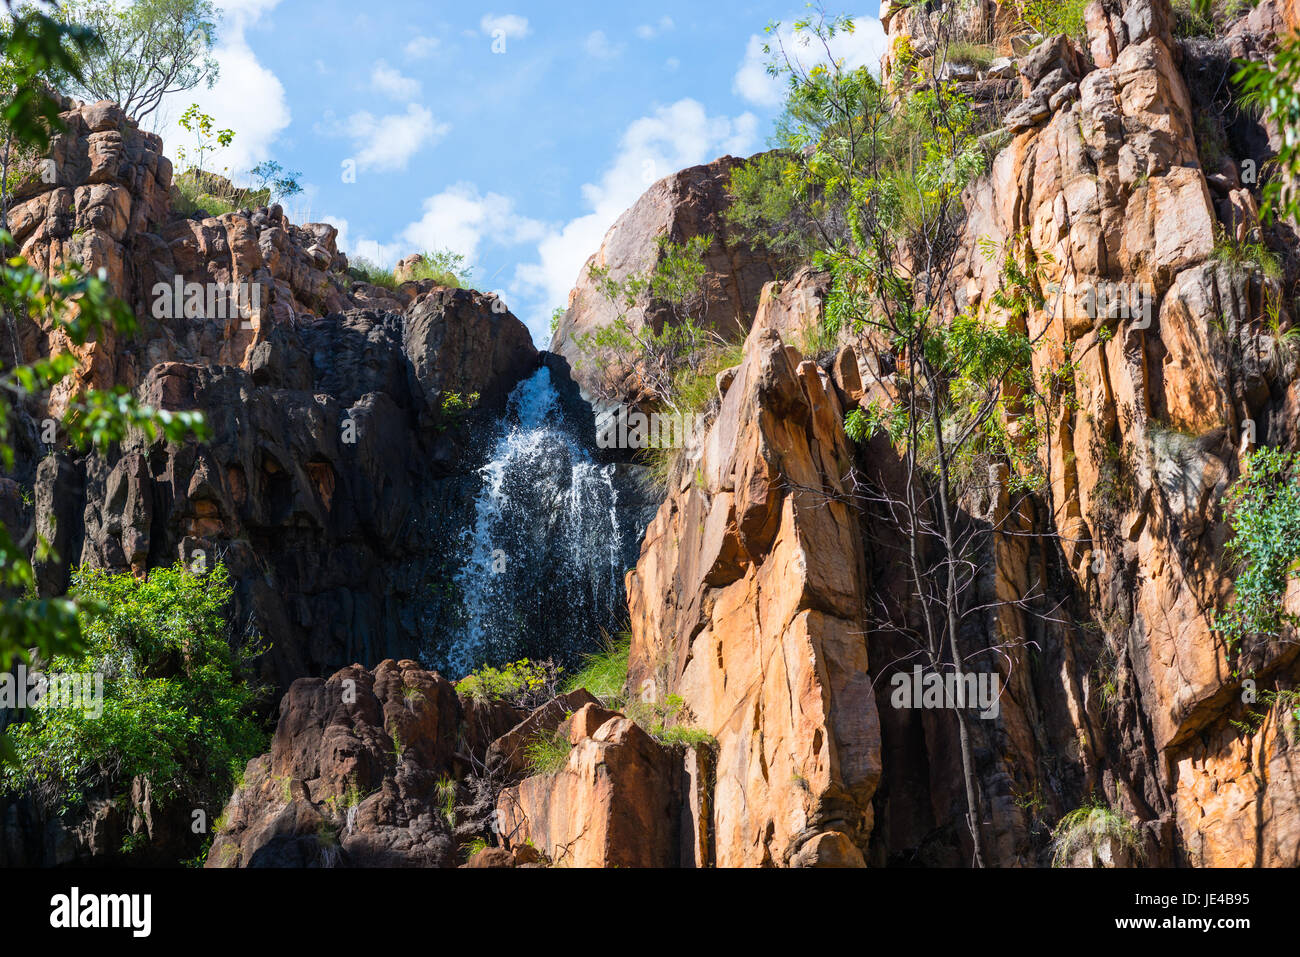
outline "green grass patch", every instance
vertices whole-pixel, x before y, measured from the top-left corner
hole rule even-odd
[[[270,198],[270,189],[253,190],[236,187],[227,179],[217,174],[190,169],[174,177],[173,182],[172,204],[174,211],[189,216],[199,213],[213,218],[241,209],[251,209],[269,204]]]
[[[988,67],[996,57],[996,53],[992,45],[975,43],[967,41],[953,41],[947,46],[946,57],[947,62],[958,65],[965,65],[983,69]]]
[[[400,284],[395,277],[392,271],[384,268],[363,257],[358,256],[349,260],[348,274],[354,280],[390,290],[396,290]]]
[[[1075,858],[1080,850],[1089,849],[1095,855],[1102,844],[1108,842],[1141,854],[1141,842],[1138,832],[1124,817],[1107,805],[1095,799],[1081,807],[1069,812],[1061,818],[1053,832],[1053,867],[1067,867]]]
[[[1239,241],[1229,236],[1222,227],[1218,227],[1213,252],[1214,258],[1237,272],[1259,272],[1267,279],[1279,282],[1283,274],[1280,258],[1261,242],[1255,241]]]
[[[579,689],[585,689],[600,700],[605,708],[619,708],[624,700],[629,662],[631,635],[626,629],[611,637],[606,634],[603,649],[584,656],[582,668],[565,682],[563,689],[567,692]]]
[[[739,364],[743,360],[744,342],[740,340],[706,348],[704,356],[693,365],[681,368],[673,378],[671,393],[660,412],[670,412],[684,416],[708,416],[714,409],[718,395],[717,384],[718,374]],[[662,486],[668,485],[673,478],[686,446],[682,444],[670,446],[652,446],[644,450],[640,457],[656,482]]]
[[[432,280],[439,285],[455,288],[466,288],[469,282],[471,270],[465,266],[464,255],[440,248],[440,250],[424,251],[419,254],[419,259],[409,270],[409,281]]]
[[[659,743],[666,746],[680,745],[716,748],[716,739],[706,731],[687,723],[691,716],[681,696],[669,693],[662,701],[652,702],[631,699],[626,702],[624,710],[629,717]]]
[[[536,734],[525,746],[525,756],[529,772],[536,775],[553,775],[563,769],[567,762],[573,746],[567,735],[555,732]]]
[[[1022,8],[1021,17],[1023,23],[1031,29],[1046,37],[1064,34],[1070,37],[1081,39],[1086,36],[1086,28],[1084,12],[1090,0],[1026,0]]]

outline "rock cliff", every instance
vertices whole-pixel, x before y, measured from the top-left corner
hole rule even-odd
[[[157,143],[104,103],[70,110],[71,132],[56,144],[60,184],[30,189],[9,217],[27,255],[46,264],[76,255],[104,267],[142,316],[158,277],[256,281],[268,294],[258,321],[147,320],[142,342],[97,341],[81,355],[80,382],[128,385],[162,407],[204,409],[214,425],[212,441],[173,449],[128,443],[109,457],[42,456],[33,438],[15,477],[36,487],[34,505],[5,504],[38,524],[73,561],[137,572],[200,551],[229,563],[239,583],[236,614],[279,637],[268,670],[284,693],[271,752],[253,761],[223,816],[207,866],[295,865],[873,866],[970,863],[957,722],[951,709],[896,708],[890,689],[909,652],[896,627],[916,615],[880,501],[862,493],[901,482],[896,451],[886,437],[850,442],[844,424],[852,409],[896,400],[898,385],[880,343],[846,332],[818,356],[795,348],[823,325],[829,278],[729,240],[722,222],[731,157],[660,180],[613,226],[591,261],[622,277],[654,266],[660,242],[711,234],[709,322],[745,335],[740,363],[718,375],[707,430],[681,454],[625,582],[630,639],[626,684],[616,696],[577,689],[529,704],[476,701],[412,659],[424,638],[419,591],[437,554],[437,519],[466,511],[465,444],[443,419],[442,394],[480,392],[485,416],[540,362],[520,324],[489,296],[409,282],[389,291],[348,281],[329,226],[291,227],[275,207],[196,221],[169,215],[170,168]],[[950,69],[987,124],[988,170],[966,190],[959,258],[946,309],[1020,322],[1035,343],[1034,370],[1061,389],[1040,454],[1044,487],[1016,495],[1005,462],[959,501],[979,608],[956,643],[1001,690],[997,708],[970,724],[986,864],[1049,866],[1053,825],[1093,800],[1108,805],[1134,834],[1131,845],[1071,856],[1067,865],[1294,866],[1300,863],[1300,727],[1293,706],[1250,698],[1253,686],[1295,690],[1300,671],[1294,633],[1233,658],[1214,622],[1233,588],[1224,497],[1254,445],[1300,449],[1300,360],[1280,339],[1298,320],[1289,296],[1300,270],[1295,233],[1259,222],[1257,186],[1242,177],[1238,159],[1264,160],[1280,135],[1232,101],[1231,59],[1263,56],[1300,18],[1296,4],[1264,0],[1214,38],[1180,39],[1169,0],[1093,0],[1082,38],[1033,36],[1008,4],[962,4],[958,32],[995,48],[991,64]],[[583,368],[579,338],[614,319],[584,267],[551,343],[582,386],[641,399],[635,377]],[[882,4],[888,79],[906,58],[931,56],[938,5]],[[1043,302],[1009,318],[989,243],[1036,262]],[[1085,307],[1085,290],[1107,283],[1143,291],[1143,308],[1114,314]],[[1274,251],[1279,270],[1254,268],[1223,254],[1225,242],[1251,239]],[[20,356],[63,347],[35,326],[10,337]],[[44,590],[66,588],[68,561],[40,569]],[[544,770],[525,754],[539,740],[559,756]],[[635,322],[670,321],[653,303]],[[1285,607],[1300,615],[1300,590],[1293,581]]]

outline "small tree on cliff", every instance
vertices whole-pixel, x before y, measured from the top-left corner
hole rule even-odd
[[[211,53],[216,37],[216,12],[209,0],[135,0],[127,6],[112,0],[64,0],[61,13],[68,22],[88,25],[98,36],[100,41],[88,50],[78,51],[78,72],[69,77],[68,92],[88,100],[112,99],[137,120],[142,120],[156,110],[166,94],[190,90],[204,83],[210,88],[216,81],[219,68]]]
[[[795,249],[805,242],[816,248],[814,261],[832,274],[826,308],[828,334],[850,333],[878,358],[877,393],[891,397],[848,414],[845,428],[855,440],[885,433],[899,461],[858,483],[858,505],[882,514],[899,536],[912,609],[882,607],[877,627],[901,634],[915,660],[964,684],[970,656],[958,642],[964,631],[989,612],[989,601],[979,594],[979,553],[991,531],[970,520],[960,503],[963,494],[997,495],[999,462],[1009,463],[1022,491],[1039,483],[1037,456],[1031,453],[1034,414],[1016,431],[1007,422],[1044,400],[1045,391],[1032,372],[1033,348],[1023,320],[1028,308],[1043,304],[1034,266],[1016,248],[996,249],[1005,283],[992,309],[978,314],[964,310],[951,293],[963,236],[962,191],[984,168],[972,105],[954,86],[939,79],[947,52],[952,4],[942,7],[935,53],[924,69],[901,51],[888,86],[864,68],[849,70],[832,53],[834,37],[854,24],[819,12],[793,25],[797,45],[819,51],[816,64],[808,67],[773,24],[769,71],[790,83],[786,112],[780,125],[783,157],[750,174],[770,177],[769,190],[781,190],[798,215],[783,214],[784,246]],[[974,762],[969,711],[956,707],[969,831],[975,864],[983,866],[980,785]],[[753,206],[731,220],[761,229],[765,210]],[[1013,636],[974,652],[999,654],[1024,640]],[[755,195],[755,183],[739,182],[733,196]],[[804,237],[788,235],[792,222]]]
[[[608,267],[589,265],[589,278],[615,310],[615,320],[593,332],[576,336],[574,341],[582,354],[581,362],[612,370],[633,369],[651,400],[679,412],[694,411],[680,407],[681,384],[704,369],[711,355],[724,344],[722,338],[706,324],[709,296],[708,271],[703,259],[713,239],[701,235],[677,244],[661,238],[659,262],[647,273],[634,273],[616,280]],[[656,326],[644,313],[655,303],[668,307]],[[615,387],[607,393],[611,398],[620,392]],[[633,315],[639,309],[643,313],[639,319]]]

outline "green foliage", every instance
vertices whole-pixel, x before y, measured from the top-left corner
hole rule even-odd
[[[540,733],[532,737],[525,745],[525,758],[530,774],[547,775],[556,774],[565,767],[573,746],[566,734],[557,731]]]
[[[223,176],[189,169],[173,177],[172,207],[175,212],[188,216],[198,213],[206,217],[217,217],[244,208],[251,208],[268,204],[270,195],[268,190],[252,191],[238,188]]]
[[[860,442],[871,439],[878,435],[886,435],[894,445],[904,442],[909,426],[910,420],[905,408],[897,404],[882,404],[874,400],[863,407],[855,407],[845,418],[845,432],[853,441]]]
[[[974,133],[975,115],[968,99],[949,84],[938,83],[908,92],[895,111],[886,92],[865,69],[829,78],[823,73],[792,93],[792,114],[806,119],[792,125],[789,146],[801,156],[803,188],[816,205],[839,204],[847,227],[847,238],[818,254],[817,262],[832,273],[833,286],[825,308],[828,332],[846,328],[855,333],[884,326],[892,337],[921,331],[931,317],[917,312],[916,275],[900,260],[898,246],[933,240],[951,242],[948,232],[959,215],[958,198],[962,189],[982,171],[985,158]],[[835,122],[818,122],[827,111]],[[843,116],[835,110],[856,111]]]
[[[1024,0],[1020,8],[1022,22],[1033,31],[1048,37],[1064,34],[1074,38],[1084,38],[1086,34],[1084,12],[1090,0]]]
[[[472,270],[465,266],[464,255],[445,249],[420,252],[419,259],[410,270],[410,281],[430,279],[440,285],[455,288],[463,288],[468,286]]]
[[[1007,459],[1013,466],[1008,482],[1012,489],[1039,489],[1046,480],[1038,455],[1051,401],[1072,381],[1073,364],[1068,361],[1035,377],[1033,369],[1033,345],[1025,332],[1023,320],[1029,308],[1041,308],[1043,300],[1035,279],[1009,253],[1003,264],[1002,283],[992,302],[1006,314],[1001,318],[960,313],[925,337],[926,359],[931,374],[945,381],[940,420],[951,447],[957,480],[974,478],[977,457],[993,455]],[[937,468],[933,419],[911,416],[904,404],[871,402],[867,406],[851,409],[844,422],[845,433],[856,443],[883,434],[896,446],[911,447],[926,470]]]
[[[1255,110],[1276,124],[1281,133],[1282,144],[1276,157],[1267,164],[1270,174],[1262,188],[1261,214],[1266,224],[1276,217],[1300,222],[1300,31],[1296,31],[1280,43],[1270,63],[1258,61],[1242,61],[1239,69],[1232,79],[1241,92],[1243,105]]]
[[[454,828],[456,824],[456,817],[457,783],[455,779],[447,775],[443,775],[435,784],[435,793],[441,814],[449,827]]]
[[[628,672],[631,638],[630,632],[624,631],[612,637],[607,635],[602,649],[584,656],[582,668],[564,683],[565,692],[585,689],[601,701],[605,708],[617,708],[623,703]]]
[[[113,100],[138,121],[156,110],[165,95],[193,89],[203,83],[210,88],[218,77],[219,65],[211,54],[216,38],[217,12],[208,0],[132,0],[126,4],[109,0],[61,0],[61,15],[66,22],[89,25],[95,32],[100,42],[76,55],[80,78],[68,84],[70,92],[88,101]]]
[[[256,186],[248,192],[257,195],[265,194],[266,199],[260,202],[248,204],[254,206],[267,205],[273,200],[279,202],[301,193],[303,189],[299,182],[302,172],[287,170],[276,160],[265,160],[252,168],[249,173],[256,181]]]
[[[550,661],[535,662],[528,659],[520,659],[497,668],[486,664],[455,683],[458,694],[482,701],[501,701],[525,708],[535,706],[550,697],[561,669]]]
[[[711,337],[691,362],[683,364],[673,376],[668,405],[687,422],[686,416],[707,416],[719,396],[717,381],[718,374],[739,364],[743,360],[744,340],[727,342]],[[652,478],[661,486],[667,486],[675,473],[686,446],[662,446],[653,444],[640,452],[640,456],[649,470]]]
[[[1127,848],[1141,854],[1141,839],[1135,827],[1118,813],[1100,800],[1095,799],[1064,815],[1053,830],[1053,867],[1068,867],[1080,849],[1089,848],[1094,855],[1101,844],[1108,841],[1120,848]]]
[[[1259,695],[1260,700],[1265,706],[1276,710],[1280,719],[1283,715],[1289,721],[1290,729],[1290,739],[1292,743],[1300,743],[1300,690],[1296,689],[1263,690]]]
[[[873,426],[868,412],[859,406],[855,406],[849,410],[844,419],[844,430],[847,436],[855,443],[860,443],[872,436],[879,430],[878,426]],[[874,407],[878,414],[878,405]]]
[[[659,743],[669,746],[678,745],[697,748],[706,747],[717,748],[717,742],[713,735],[701,728],[682,725],[674,725],[669,727],[661,727],[653,735]]]
[[[328,796],[324,802],[327,808],[334,814],[345,817],[352,808],[360,804],[367,795],[363,795],[355,782],[350,782],[347,788],[340,794]],[[220,827],[214,826],[214,830],[219,831]]]
[[[556,307],[553,311],[550,318],[550,330],[553,337],[556,332],[563,318],[567,311],[566,307]]]
[[[466,395],[456,392],[441,392],[440,397],[440,419],[436,430],[440,432],[460,424],[468,413],[477,406],[481,395],[477,392]]]
[[[159,803],[183,800],[193,807],[223,803],[249,760],[264,750],[268,737],[253,716],[256,692],[237,676],[242,665],[265,649],[255,644],[248,656],[236,657],[227,641],[226,611],[231,597],[228,574],[222,565],[199,577],[179,566],[152,570],[147,580],[83,568],[74,575],[73,594],[92,611],[77,614],[86,645],[82,653],[55,655],[46,670],[52,673],[95,673],[103,676],[103,711],[98,717],[80,708],[36,708],[10,732],[20,764],[5,771],[4,784],[13,790],[32,785],[64,809],[75,806],[97,787],[124,792],[138,774],[147,778]]]
[[[411,267],[407,281],[431,279],[440,285],[456,288],[464,288],[469,285],[471,270],[464,266],[464,256],[449,250],[436,250],[419,253],[420,259]],[[401,285],[393,270],[386,269],[360,256],[351,258],[348,271],[353,279],[394,291]]]
[[[691,715],[682,697],[676,694],[669,694],[662,701],[648,702],[633,698],[626,701],[624,708],[626,715],[661,744],[668,746],[679,744],[694,747],[717,747],[716,739],[706,731],[690,724]]]
[[[632,273],[622,279],[615,279],[609,268],[590,264],[589,275],[598,290],[616,309],[615,321],[592,332],[576,336],[574,341],[581,354],[580,363],[606,367],[634,368],[649,392],[664,406],[683,413],[675,387],[682,376],[696,377],[723,342],[704,322],[708,299],[706,254],[713,237],[701,236],[677,244],[661,236],[659,260],[648,274]],[[644,310],[656,302],[667,307],[671,315],[661,321],[659,328],[642,320],[634,321],[631,313],[637,308]]]
[[[8,17],[0,22],[0,126],[21,145],[42,151],[48,146],[50,134],[67,131],[59,116],[59,103],[53,95],[56,89],[79,82],[82,77],[81,61],[102,45],[102,40],[91,27],[58,19],[37,4],[21,5],[17,9],[7,0]]]
[[[396,279],[392,270],[388,270],[363,257],[358,256],[352,258],[349,263],[349,275],[355,280],[394,291],[400,285]]]
[[[195,171],[201,177],[204,172],[204,162],[207,155],[230,145],[235,135],[232,129],[216,129],[213,116],[201,112],[198,103],[189,105],[177,123],[194,137],[193,153],[189,152],[185,146],[177,147],[177,157],[179,162],[186,164],[188,169]]]
[[[1185,38],[1221,36],[1225,27],[1255,6],[1258,0],[1172,0],[1171,7],[1174,15],[1173,32],[1176,36]]]
[[[1262,242],[1253,240],[1241,241],[1231,236],[1220,226],[1216,231],[1215,243],[1213,249],[1214,258],[1238,272],[1259,272],[1267,279],[1275,281],[1281,280],[1283,273],[1280,257],[1274,253]]]
[[[652,409],[686,418],[702,413],[716,395],[716,374],[740,361],[744,342],[728,342],[707,325],[708,268],[704,260],[713,238],[699,235],[679,244],[660,237],[658,263],[651,271],[615,279],[608,267],[589,266],[589,275],[599,292],[616,308],[615,320],[592,333],[577,334],[573,339],[581,354],[577,366],[591,365],[607,371],[607,380],[596,389],[612,400],[621,396],[616,377],[633,372]],[[646,448],[641,454],[656,479],[665,484],[680,460],[683,446]],[[666,317],[661,310],[653,323],[645,317],[652,304],[667,309]],[[643,316],[633,319],[633,310],[640,308]]]
[[[1296,616],[1286,613],[1283,604],[1289,581],[1300,573],[1300,455],[1269,448],[1260,448],[1248,454],[1245,469],[1226,495],[1226,514],[1233,534],[1225,553],[1238,570],[1234,580],[1235,599],[1231,606],[1217,617],[1215,623],[1231,651],[1248,650],[1253,643],[1281,637],[1285,626],[1297,627]]]
[[[823,225],[799,201],[793,188],[798,167],[794,160],[777,150],[756,155],[734,169],[727,182],[728,204],[723,218],[730,234],[754,246],[764,247],[792,262],[811,259],[822,237],[819,227]]]

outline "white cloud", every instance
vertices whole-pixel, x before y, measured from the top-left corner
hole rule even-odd
[[[157,111],[148,118],[154,130],[163,136],[169,154],[174,155],[176,145],[188,145],[189,135],[177,126],[177,120],[191,103],[198,103],[203,112],[212,115],[217,129],[232,128],[236,134],[230,146],[220,150],[204,163],[205,168],[220,169],[227,166],[237,177],[272,154],[272,146],[292,119],[283,86],[274,73],[259,61],[246,40],[245,30],[277,6],[278,0],[220,0],[217,4],[222,13],[214,54],[220,68],[219,78],[211,89],[201,85],[192,90],[166,95]]]
[[[586,258],[596,252],[610,225],[656,180],[685,167],[711,160],[725,153],[747,154],[756,146],[758,119],[748,112],[734,118],[708,115],[700,103],[687,97],[631,123],[623,134],[616,156],[599,181],[581,187],[587,213],[548,231],[538,244],[536,262],[522,264],[516,269],[516,287],[541,303],[527,321],[536,341],[545,342],[549,334],[549,313],[555,306],[564,304]]]
[[[440,38],[423,35],[417,35],[407,42],[404,48],[405,55],[411,59],[424,59],[440,46]]]
[[[351,139],[357,152],[352,158],[356,161],[358,170],[391,171],[404,169],[417,151],[438,141],[451,129],[450,124],[436,122],[430,110],[416,103],[410,103],[405,114],[393,114],[377,117],[365,110],[350,115],[344,123],[327,124],[322,131],[334,135],[346,136]]]
[[[673,30],[675,25],[671,17],[667,16],[663,16],[654,24],[645,24],[639,25],[636,29],[636,35],[642,39],[652,39],[658,35]]]
[[[423,204],[424,214],[421,219],[408,225],[400,235],[410,251],[446,248],[465,256],[467,263],[475,264],[483,241],[487,240],[504,245],[514,245],[538,240],[546,230],[543,223],[517,214],[511,198],[492,192],[482,195],[473,183],[459,182],[426,199]]]
[[[486,14],[480,21],[480,27],[484,35],[492,36],[498,32],[508,38],[521,38],[527,36],[530,31],[528,18],[513,14],[500,15]]]
[[[784,102],[785,84],[782,79],[768,75],[766,70],[768,59],[762,48],[766,42],[776,53],[778,37],[750,36],[744,58],[733,79],[733,91],[749,102],[764,107],[778,107]],[[872,16],[854,17],[855,29],[853,33],[839,33],[829,43],[830,55],[843,61],[848,70],[866,66],[878,73],[880,58],[886,50],[885,33],[879,21]],[[788,54],[806,69],[828,60],[826,48],[818,41],[809,42],[807,32],[796,35],[790,26],[784,24],[777,33]]]
[[[398,70],[389,66],[383,59],[375,63],[371,74],[370,85],[376,91],[399,101],[409,101],[419,97],[422,85],[416,80],[405,76]]]
[[[614,59],[620,56],[625,48],[625,44],[619,43],[612,43],[603,30],[595,30],[588,35],[584,43],[585,48],[588,54],[599,59]]]
[[[326,215],[320,220],[334,226],[338,231],[336,246],[352,260],[362,258],[389,269],[402,256],[407,252],[401,243],[392,243],[386,244],[366,238],[352,239],[349,221],[345,218]]]
[[[547,230],[542,222],[518,214],[511,198],[492,192],[482,195],[474,184],[461,181],[424,200],[422,217],[403,228],[391,242],[381,242],[363,237],[352,239],[347,219],[327,217],[323,220],[339,228],[338,247],[350,255],[364,257],[385,266],[391,266],[401,257],[424,250],[447,249],[462,254],[470,267],[477,265],[481,247],[488,242],[504,245],[515,245],[538,241]]]

